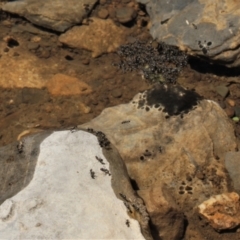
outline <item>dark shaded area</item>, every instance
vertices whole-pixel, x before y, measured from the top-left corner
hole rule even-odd
[[[223,65],[211,63],[210,64],[209,59],[205,61],[202,59],[201,59],[194,57],[189,57],[189,64],[192,69],[200,73],[206,74],[204,73],[213,74],[219,76],[231,77],[235,77],[240,76],[240,67],[237,67],[229,68]]]
[[[130,182],[132,186],[133,190],[137,191],[140,190],[138,185],[136,181],[134,179],[130,179]]]
[[[12,48],[15,47],[19,46],[19,45],[18,41],[12,38],[10,38],[7,43],[8,47]]]
[[[117,52],[121,59],[120,63],[114,64],[124,71],[142,70],[141,71],[145,79],[152,83],[157,82],[162,82],[175,83],[177,78],[183,67],[187,66],[187,55],[176,47],[167,45],[162,42],[158,43],[154,42],[152,43],[142,42],[138,40],[134,42],[124,45],[119,48]]]
[[[156,104],[160,104],[164,107],[163,111],[167,113],[168,113],[169,116],[178,115],[182,113],[186,113],[190,111],[193,107],[197,105],[199,101],[203,98],[195,92],[193,91],[187,90],[180,86],[166,85],[158,84],[152,89],[148,91],[147,92],[147,105],[152,106],[152,107]]]
[[[51,134],[50,130],[49,132],[45,132],[30,136],[18,142],[15,142],[9,145],[0,148],[0,162],[1,166],[0,173],[1,180],[0,191],[0,205],[7,199],[15,195],[29,184],[33,177],[35,170],[35,168],[40,150],[40,144],[45,138]],[[22,144],[21,152],[19,152],[19,144]]]

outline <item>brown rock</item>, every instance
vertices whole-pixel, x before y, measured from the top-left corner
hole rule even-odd
[[[178,96],[186,96],[177,86],[163,96],[160,89],[171,90],[169,86],[165,85],[152,90],[145,91],[136,95],[130,103],[105,109],[98,117],[78,127],[96,129],[103,132],[111,143],[115,146],[126,165],[129,176],[136,184],[139,194],[143,198],[156,232],[156,239],[173,239],[180,235],[182,229],[181,225],[182,213],[186,216],[188,222],[194,222],[193,218],[196,208],[212,194],[220,194],[224,192],[229,192],[230,180],[223,161],[216,161],[216,157],[223,159],[227,151],[235,151],[237,144],[232,124],[220,106],[213,101],[201,100],[194,109],[189,110],[189,114],[177,114],[166,118],[167,109],[170,105],[175,112],[179,105],[184,108],[186,102]],[[178,95],[175,103],[174,97],[168,97],[176,94]],[[179,227],[180,233],[172,225]],[[187,176],[191,176],[191,182],[189,182]],[[172,235],[168,236],[172,230]],[[207,179],[212,176],[211,180]]]
[[[116,89],[112,90],[112,96],[115,98],[120,98],[122,95],[122,90],[120,89]]]
[[[92,51],[92,57],[97,57],[104,53],[114,52],[119,46],[123,44],[125,39],[124,35],[127,34],[127,30],[116,26],[111,19],[104,20],[92,18],[88,26],[83,25],[81,26],[76,26],[71,29],[59,37],[59,41],[71,47],[75,48],[84,49]]]
[[[234,107],[235,105],[235,101],[231,99],[227,99],[227,102],[230,106]]]
[[[216,195],[205,201],[201,204],[198,206],[199,214],[206,218],[207,220],[214,229],[218,231],[230,229],[232,229],[240,225],[240,205],[239,196],[236,192],[232,192],[230,193],[226,193],[218,195]]]
[[[22,51],[22,49],[18,49],[18,53],[21,55],[21,60],[11,57],[4,53],[0,59],[0,77],[1,75],[0,87],[5,88],[21,88],[25,87],[34,88],[42,88],[46,83],[51,76],[51,72],[57,70],[57,65],[51,64],[51,71],[49,71],[49,65],[45,62],[41,60],[31,53],[27,51]],[[7,44],[3,42],[0,42],[0,49],[4,49]],[[23,46],[24,44],[19,38],[19,44]]]
[[[134,9],[129,7],[123,7],[116,10],[116,17],[120,23],[126,23],[132,20],[136,17],[136,13]]]
[[[142,190],[138,191],[138,195],[143,199],[146,205],[152,223],[156,230],[160,233],[159,235],[160,239],[177,240],[182,238],[184,231],[184,215],[177,209],[177,205],[169,194],[166,188],[162,191],[163,187],[157,186],[147,190]],[[171,228],[169,228],[169,224],[171,221]]]
[[[102,19],[106,19],[109,15],[109,13],[107,9],[100,9],[98,12],[98,17]]]
[[[68,76],[63,74],[57,74],[53,76],[53,77],[47,84],[48,91],[53,95],[84,95],[88,94],[92,92],[91,87],[85,83],[81,81],[77,78]]]

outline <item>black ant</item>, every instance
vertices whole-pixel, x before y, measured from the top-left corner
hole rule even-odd
[[[92,179],[95,179],[96,175],[95,177],[95,173],[91,168],[90,170],[90,174]]]

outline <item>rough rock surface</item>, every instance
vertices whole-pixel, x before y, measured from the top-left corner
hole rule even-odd
[[[193,220],[194,210],[200,204],[211,196],[230,191],[231,181],[223,164],[226,151],[235,151],[237,145],[232,126],[223,110],[214,102],[202,99],[194,92],[188,91],[178,86],[157,85],[154,89],[146,91],[135,96],[132,102],[106,109],[99,116],[88,123],[79,126],[79,128],[88,128],[104,132],[111,143],[115,145],[126,164],[129,175],[138,193],[144,200],[152,222],[158,236],[162,239],[180,239],[184,231],[184,219],[183,212],[187,216],[187,220],[195,226],[199,224],[197,220]],[[205,237],[205,230],[199,229],[202,239]],[[214,234],[213,228],[210,234]]]
[[[91,87],[87,84],[77,78],[68,76],[63,74],[57,74],[53,76],[53,78],[48,81],[47,86],[49,92],[53,95],[83,95],[91,93],[92,91]]]
[[[92,51],[92,57],[97,57],[104,53],[114,52],[120,45],[124,43],[124,36],[127,30],[120,27],[116,26],[113,21],[109,19],[105,20],[100,19],[96,18],[91,18],[89,24],[89,25],[76,26],[71,29],[64,34],[59,37],[59,41],[64,44],[70,47],[89,50]]]
[[[214,1],[202,0],[190,0],[184,1],[172,0],[168,1],[148,0],[137,0],[141,3],[146,4],[146,9],[150,16],[152,24],[150,32],[153,37],[168,44],[178,46],[183,50],[187,50],[189,54],[202,57],[229,66],[240,66],[240,46],[239,42],[240,34],[239,28],[240,24],[240,2],[236,1],[226,1],[218,0]]]
[[[0,206],[0,238],[3,239],[101,239],[144,239],[140,231],[138,222],[127,215],[123,202],[116,198],[111,185],[111,179],[114,175],[104,173],[101,169],[109,169],[109,163],[102,154],[102,151],[95,136],[82,131],[70,132],[72,131],[63,131],[61,132],[55,132],[42,139],[40,145],[33,142],[40,136],[31,137],[26,139],[27,144],[22,140],[23,145],[18,147],[19,154],[27,157],[31,156],[36,164],[33,177],[28,186],[11,198],[5,200]],[[38,147],[39,151],[34,152],[34,147]],[[129,220],[129,226],[125,223]],[[97,160],[96,155],[101,161]],[[30,150],[31,154],[27,151]]]
[[[63,32],[72,26],[81,23],[83,19],[92,8],[96,2],[96,0],[67,0],[67,4],[65,0],[53,0],[55,1],[49,0],[40,1],[34,0],[25,0],[21,1],[8,2],[1,8],[4,10],[24,17],[33,23],[40,26],[51,29],[56,31]]]
[[[208,222],[212,225],[212,227],[218,231],[233,229],[240,226],[240,199],[238,194],[234,192],[230,192],[232,193],[224,193],[220,195],[213,196],[198,206],[200,215],[206,218]]]

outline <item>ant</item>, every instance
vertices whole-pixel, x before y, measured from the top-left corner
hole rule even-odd
[[[96,156],[94,157],[103,165],[105,165],[105,162],[104,164],[103,159],[100,158]]]
[[[108,172],[110,171],[104,168],[99,169],[102,171],[107,175],[107,173],[110,177],[111,176],[110,172]]]
[[[92,179],[95,179],[96,175],[95,177],[95,173],[91,168],[90,170],[90,174]]]
[[[127,219],[125,223],[127,226],[128,227],[130,227],[130,221]]]

